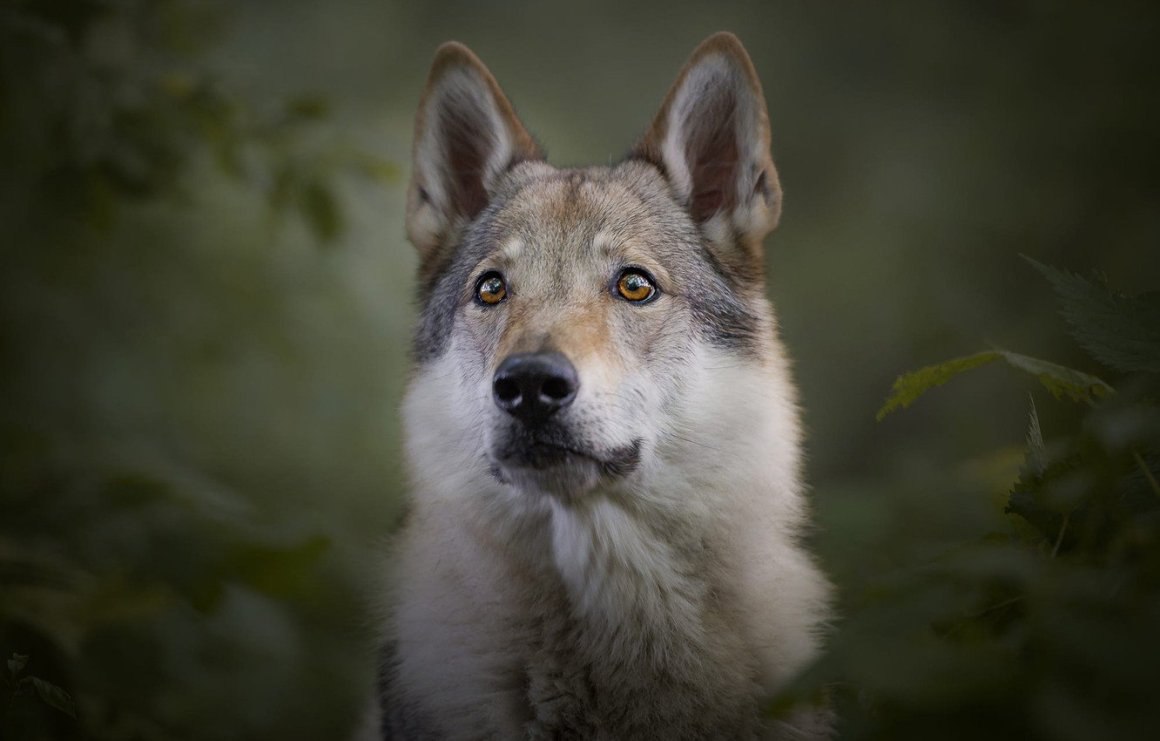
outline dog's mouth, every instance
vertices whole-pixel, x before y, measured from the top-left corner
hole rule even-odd
[[[604,478],[619,478],[631,473],[640,465],[642,442],[639,438],[627,445],[600,452],[591,451],[573,442],[548,439],[538,436],[521,436],[510,441],[495,456],[496,464],[492,466],[492,474],[503,483],[510,483],[503,469],[513,468],[540,471],[579,464],[593,464]]]

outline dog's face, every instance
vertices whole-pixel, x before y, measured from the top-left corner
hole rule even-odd
[[[482,468],[496,480],[519,491],[573,497],[636,475],[666,436],[681,436],[684,389],[707,355],[760,364],[771,332],[762,283],[761,240],[776,223],[781,197],[770,155],[765,107],[752,65],[736,38],[721,33],[702,44],[682,72],[648,133],[625,161],[613,167],[561,171],[547,165],[489,73],[466,48],[452,44],[440,48],[419,111],[408,211],[408,234],[420,252],[423,317],[415,342],[419,370],[411,395],[434,435],[422,439],[456,447],[465,468]]]

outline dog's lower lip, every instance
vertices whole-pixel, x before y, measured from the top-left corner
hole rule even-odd
[[[609,457],[600,462],[605,474],[612,476],[624,476],[635,470],[640,463],[641,457],[642,439],[637,438],[630,444],[621,448],[614,450]]]
[[[622,476],[631,473],[640,463],[642,440],[638,438],[628,445],[615,449],[604,455],[598,455],[569,446],[549,441],[535,439],[520,448],[520,452],[530,452],[538,450],[561,457],[572,456],[586,459],[598,465],[607,476]],[[520,456],[516,451],[510,451],[500,459],[507,462]],[[533,467],[538,468],[542,467],[533,463]]]

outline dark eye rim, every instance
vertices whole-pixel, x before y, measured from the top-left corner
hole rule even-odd
[[[511,294],[505,277],[499,270],[487,270],[481,274],[474,283],[473,298],[474,303],[485,308],[491,308],[506,302]],[[504,295],[500,300],[494,303],[489,303],[483,300],[480,293],[483,283],[490,278],[498,278],[503,285]]]
[[[627,265],[617,272],[610,285],[610,290],[615,298],[637,306],[648,304],[656,300],[662,292],[654,276],[645,268],[635,265]],[[644,277],[653,290],[646,298],[636,300],[627,298],[620,293],[618,287],[621,280],[629,273],[635,273]]]

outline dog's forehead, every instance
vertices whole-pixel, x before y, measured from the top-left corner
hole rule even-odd
[[[602,261],[632,250],[654,251],[672,243],[671,235],[675,206],[661,188],[644,177],[633,177],[622,168],[588,168],[573,170],[546,170],[523,182],[510,193],[497,213],[496,224],[500,238],[494,246],[500,254],[514,260],[537,262],[545,260],[581,263],[591,260]]]
[[[501,211],[500,221],[512,238],[547,249],[573,247],[594,242],[597,233],[604,232],[611,223],[633,224],[642,218],[639,199],[620,184],[585,172],[567,172],[551,177],[543,177],[518,190]]]

